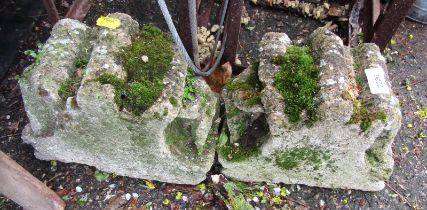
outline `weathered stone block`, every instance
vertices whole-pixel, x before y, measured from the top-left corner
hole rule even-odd
[[[257,109],[251,109],[238,103],[247,90],[243,88],[227,89],[224,93],[227,116],[232,119],[226,121],[230,132],[230,137],[226,145],[234,144],[225,152],[219,153],[219,160],[224,168],[223,173],[228,176],[243,181],[256,181],[279,182],[331,188],[347,188],[371,191],[381,190],[384,186],[384,182],[391,174],[393,167],[391,144],[400,126],[401,116],[398,100],[392,92],[387,75],[386,78],[389,94],[371,94],[363,69],[378,67],[387,72],[385,61],[377,47],[369,43],[352,50],[342,44],[341,38],[321,27],[310,36],[308,44],[319,67],[318,85],[319,89],[315,97],[319,119],[309,126],[303,122],[309,116],[304,111],[301,115],[302,120],[292,124],[284,111],[287,105],[283,97],[276,86],[275,79],[281,68],[273,63],[273,59],[277,56],[285,54],[292,43],[285,33],[267,33],[263,38],[260,45],[260,61],[258,73],[259,79],[262,83],[262,89],[260,93],[261,103],[256,104]],[[264,128],[266,135],[248,139],[248,133],[252,132],[251,122],[254,122],[254,114],[266,116],[265,125],[257,125]],[[231,84],[236,84],[239,80],[247,81],[247,77],[242,76],[234,80]],[[302,88],[297,85],[284,88]],[[239,121],[245,122],[240,126]]]
[[[114,30],[106,28],[91,28],[75,20],[63,19],[55,26],[51,36],[44,48],[44,56],[40,64],[28,68],[26,72],[29,76],[20,80],[26,110],[31,120],[22,133],[24,141],[34,146],[36,158],[81,163],[95,166],[100,170],[121,175],[184,184],[195,184],[204,180],[214,161],[214,139],[217,135],[218,120],[217,109],[217,98],[201,78],[192,78],[197,92],[191,94],[192,100],[187,101],[183,100],[183,94],[186,87],[186,81],[189,77],[186,64],[176,49],[171,62],[172,66],[162,80],[164,87],[154,104],[139,115],[119,107],[115,100],[118,92],[114,85],[100,83],[97,78],[107,73],[121,79],[126,79],[128,75],[124,68],[120,55],[133,41],[139,35],[139,24],[128,15],[117,13],[108,16],[120,19],[122,25]],[[62,82],[75,75],[78,70],[74,63],[80,56],[89,60],[82,72],[75,95],[64,100],[58,94]],[[152,58],[147,62],[152,62]]]

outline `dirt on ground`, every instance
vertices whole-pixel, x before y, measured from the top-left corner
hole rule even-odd
[[[57,193],[66,201],[67,209],[103,209],[107,207],[111,209],[143,209],[147,208],[158,209],[194,209],[198,208],[209,209],[213,207],[220,209],[226,208],[223,200],[227,198],[222,189],[217,187],[208,175],[203,186],[178,185],[117,176],[113,174],[104,174],[87,165],[39,160],[35,158],[32,146],[23,143],[20,137],[23,127],[28,123],[19,87],[15,78],[33,61],[21,52],[27,49],[36,49],[36,42],[43,42],[47,39],[52,26],[44,15],[37,20],[29,38],[25,40],[15,61],[9,70],[8,76],[0,84],[0,150],[4,152]],[[393,88],[401,103],[403,116],[402,127],[393,145],[393,155],[395,162],[395,169],[384,190],[377,192],[366,192],[351,190],[325,189],[300,185],[279,185],[287,188],[290,194],[278,203],[263,203],[250,201],[255,207],[270,209],[286,207],[296,209],[427,209],[427,158],[426,139],[423,134],[427,134],[427,119],[416,114],[419,108],[427,105],[427,27],[410,21],[405,21],[400,27],[386,53],[390,61],[388,66]],[[246,4],[251,19],[248,25],[242,27],[239,56],[246,65],[257,60],[257,45],[264,33],[270,31],[286,32],[293,41],[303,39],[322,23],[292,13]],[[97,17],[114,12],[128,13],[142,24],[150,23],[166,30],[166,26],[155,1],[137,1],[130,0],[102,1],[98,0],[87,16],[85,22],[93,26]],[[0,209],[22,209],[10,200],[0,195]],[[248,183],[247,186],[255,188],[276,187],[265,183]],[[172,9],[176,6],[174,1],[168,2]]]

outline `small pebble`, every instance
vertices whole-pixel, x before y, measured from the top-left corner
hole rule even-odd
[[[109,188],[115,188],[117,186],[115,184],[111,184],[110,183]]]
[[[10,119],[10,115],[7,115],[6,118],[8,121]]]
[[[320,207],[323,207],[325,204],[326,203],[322,200],[320,200],[319,203]]]
[[[132,196],[130,195],[132,194],[126,193],[125,195],[125,199],[128,200],[130,200]]]
[[[260,202],[259,201],[259,198],[258,197],[254,197],[252,200],[256,203]]]
[[[83,191],[81,187],[79,186],[78,186],[75,188],[77,193],[79,193]]]
[[[277,188],[274,188],[275,195],[279,195],[281,191],[280,187],[275,187]]]
[[[212,182],[215,184],[218,184],[220,180],[220,175],[216,174],[218,175],[211,175]]]
[[[188,197],[184,195],[183,197],[182,195],[182,199],[185,203],[186,202],[188,201]]]
[[[141,56],[141,60],[145,63],[147,63],[149,59],[146,55],[142,55],[144,56]]]
[[[217,30],[218,32],[219,26],[220,25],[216,24],[212,26],[211,31],[211,32],[215,33]]]
[[[139,196],[137,193],[132,193],[132,197],[137,199]]]

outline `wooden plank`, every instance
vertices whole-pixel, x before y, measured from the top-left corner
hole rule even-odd
[[[0,193],[14,201],[25,209],[32,210],[62,210],[66,207],[64,201],[53,191],[10,158],[7,155],[0,151]]]
[[[84,21],[83,20],[88,12],[93,2],[91,1],[93,0],[76,0],[72,5],[66,15],[67,18],[75,19],[80,21]]]
[[[380,16],[374,26],[372,38],[367,41],[376,43],[383,51],[395,33],[401,23],[404,19],[407,13],[412,6],[415,0],[390,0],[389,4],[386,11],[384,15]]]

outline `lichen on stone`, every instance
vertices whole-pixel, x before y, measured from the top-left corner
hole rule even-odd
[[[322,164],[326,163],[330,160],[331,156],[328,151],[325,151],[317,148],[311,147],[304,147],[298,148],[288,149],[276,154],[276,164],[281,168],[285,170],[291,170],[297,168],[301,166],[311,166],[314,170],[318,170]]]
[[[284,111],[287,115],[291,123],[296,124],[301,120],[301,114],[305,111],[307,118],[306,123],[311,124],[317,120],[318,120],[318,115],[316,110],[318,106],[318,102],[316,101],[315,97],[319,90],[318,82],[319,72],[319,68],[316,64],[309,47],[289,46],[285,55],[280,55],[273,59],[274,64],[281,66],[281,70],[275,75],[275,86],[283,97],[285,104],[285,109]]]

